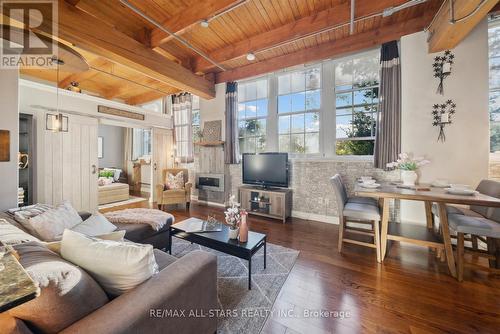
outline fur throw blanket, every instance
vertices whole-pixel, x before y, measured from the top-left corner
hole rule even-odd
[[[172,218],[172,224],[175,218],[170,214],[156,209],[136,208],[133,209],[127,209],[105,213],[104,216],[112,223],[149,224],[155,231],[159,231],[167,222],[168,218]]]

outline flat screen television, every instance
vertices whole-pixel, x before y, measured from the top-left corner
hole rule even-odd
[[[265,187],[288,187],[288,153],[266,153],[252,154],[246,153],[243,154],[242,167],[242,175],[243,183],[246,184],[259,185]]]

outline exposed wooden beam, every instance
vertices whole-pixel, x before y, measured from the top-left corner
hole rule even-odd
[[[350,21],[350,1],[346,1],[331,8],[321,11],[266,32],[243,40],[228,46],[209,53],[210,58],[220,63],[238,58],[243,56],[250,52],[254,52],[280,44],[320,32],[327,29]],[[382,12],[386,8],[399,5],[409,0],[378,0],[376,1],[356,1],[355,19],[369,15]],[[205,72],[213,68],[213,65],[200,56],[194,59],[194,72]]]
[[[437,52],[453,48],[459,44],[469,33],[488,13],[498,2],[498,0],[485,0],[480,9],[474,12],[476,8],[480,5],[483,0],[453,0],[454,6],[454,19],[458,20],[472,13],[474,14],[462,21],[454,23],[451,22],[451,15],[450,0],[444,0],[446,1],[436,15],[432,24],[429,28],[429,36],[428,47],[429,53]]]
[[[164,96],[164,95],[158,92],[154,91],[150,91],[141,95],[135,96],[129,99],[125,100],[125,104],[136,105],[141,104],[158,99]]]
[[[243,0],[205,0],[196,2],[196,4],[187,8],[177,15],[173,16],[167,20],[160,23],[169,30],[177,34],[181,34],[191,28],[203,19],[207,19],[224,10],[242,1]],[[172,36],[157,28],[151,32],[151,46],[154,48],[172,39]]]
[[[317,46],[300,50],[296,52],[273,58],[253,64],[240,67],[230,71],[222,72],[216,74],[216,83],[231,81],[266,73],[278,70],[284,68],[329,58],[334,56],[338,56],[378,46],[384,43],[392,40],[396,40],[405,35],[421,31],[430,23],[433,13],[427,13],[422,16],[402,22],[398,22],[369,31],[353,35],[340,39],[321,44]]]
[[[58,37],[77,46],[115,62],[126,66],[152,78],[183,91],[187,91],[208,99],[215,97],[215,89],[214,84],[196,75],[187,69],[176,63],[168,60],[144,45],[132,38],[114,29],[109,25],[63,1],[58,1],[59,16],[58,21]],[[44,20],[42,24],[37,30],[44,32],[50,31],[51,22]]]

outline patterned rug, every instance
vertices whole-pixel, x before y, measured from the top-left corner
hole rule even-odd
[[[299,251],[273,244],[267,242],[267,268],[263,269],[263,251],[262,247],[252,258],[252,290],[248,290],[248,262],[244,260],[173,237],[172,242],[172,256],[182,257],[191,251],[201,249],[217,255],[218,259],[218,298],[220,310],[231,310],[232,316],[219,319],[218,333],[259,333],[272,309],[275,300],[291,270],[299,254]]]

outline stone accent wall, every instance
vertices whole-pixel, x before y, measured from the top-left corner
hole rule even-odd
[[[380,181],[395,181],[399,180],[399,171],[386,172],[382,170],[373,168],[373,162],[362,160],[356,161],[300,160],[291,160],[290,181],[290,187],[293,191],[293,211],[298,212],[324,216],[338,217],[337,205],[331,184],[329,179],[336,174],[340,174],[347,187],[350,194],[352,194],[353,188],[357,179],[362,176],[371,176]],[[242,184],[241,165],[229,165],[229,179],[230,186],[228,189],[233,194],[238,194],[238,189]],[[391,220],[399,221],[399,203],[393,203],[391,207]]]

